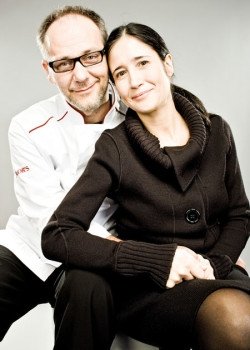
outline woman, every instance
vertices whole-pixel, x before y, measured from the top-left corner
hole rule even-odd
[[[172,58],[162,38],[152,29],[142,24],[131,23],[117,28],[110,34],[106,47],[106,53],[112,78],[122,99],[128,107],[125,122],[114,129],[105,131],[97,142],[95,152],[84,173],[55,212],[43,234],[43,251],[48,258],[61,261],[67,265],[89,270],[105,276],[111,285],[116,307],[118,329],[139,340],[163,348],[186,349],[249,349],[250,339],[250,279],[242,268],[236,267],[235,263],[247,241],[249,204],[244,190],[232,135],[229,126],[220,116],[208,114],[200,101],[192,94],[171,84],[173,73]],[[87,232],[89,224],[106,195],[117,201],[118,207],[116,218],[118,239],[114,241],[92,236]]]

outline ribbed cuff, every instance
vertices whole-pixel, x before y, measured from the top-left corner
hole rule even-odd
[[[210,261],[214,270],[215,278],[218,279],[224,279],[229,273],[232,269],[234,264],[233,263],[229,256],[225,255],[209,255],[208,258]]]
[[[149,276],[156,284],[162,288],[166,288],[166,284],[170,271],[177,244],[162,244],[162,245],[132,241],[124,241],[119,244],[116,255],[116,260],[115,271],[123,275],[135,276],[144,274]]]

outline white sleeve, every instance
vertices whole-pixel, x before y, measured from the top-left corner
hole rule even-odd
[[[30,135],[14,118],[11,123],[9,129],[9,142],[12,166],[14,173],[14,184],[15,192],[19,205],[18,213],[27,217],[31,225],[37,230],[41,232],[55,210],[65,196],[69,189],[64,189],[62,186],[59,173],[55,170],[52,158],[47,154],[37,147]],[[90,232],[102,237],[106,237],[111,234],[100,224],[93,221],[90,228]]]
[[[60,184],[60,179],[54,168],[52,161],[49,156],[42,153],[34,143],[28,132],[25,131],[20,124],[13,120],[10,125],[9,132],[9,141],[11,160],[14,173],[14,187],[16,196],[20,206],[18,214],[27,216],[31,220],[35,220],[41,231],[55,209],[59,204],[65,195],[66,192],[63,189]]]

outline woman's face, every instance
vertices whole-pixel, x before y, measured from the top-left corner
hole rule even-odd
[[[118,93],[126,105],[134,110],[140,115],[150,114],[166,105],[169,98],[172,98],[170,88],[170,82],[169,77],[173,76],[173,68],[171,55],[167,55],[164,62],[160,59],[159,55],[148,45],[137,39],[129,35],[123,35],[111,48],[108,61],[111,73],[113,77]]]

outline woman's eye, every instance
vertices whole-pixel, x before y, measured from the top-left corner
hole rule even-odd
[[[118,79],[124,76],[126,72],[127,71],[123,70],[116,73],[116,78]]]
[[[139,64],[140,66],[144,66],[148,63],[150,62],[146,60],[142,60],[144,61],[140,61]]]

